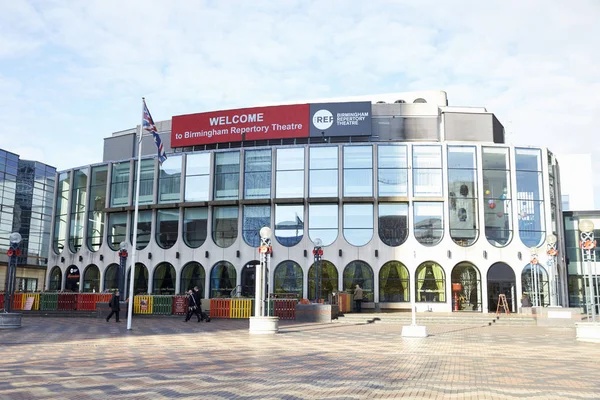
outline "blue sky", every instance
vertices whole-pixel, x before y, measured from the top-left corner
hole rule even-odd
[[[451,105],[483,106],[497,115],[508,131],[508,143],[545,146],[560,154],[589,152],[600,156],[600,141],[596,139],[600,124],[600,2],[596,0],[576,0],[567,2],[521,1],[286,1],[39,1],[4,0],[0,20],[0,148],[64,169],[102,161],[103,138],[116,131],[131,128],[140,123],[141,99],[144,95],[155,120],[163,120],[175,115],[289,100],[425,90],[446,90]]]

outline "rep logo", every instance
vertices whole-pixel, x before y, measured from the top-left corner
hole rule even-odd
[[[320,130],[325,130],[331,127],[333,123],[334,119],[332,113],[325,109],[321,109],[314,114],[312,122],[315,127]]]

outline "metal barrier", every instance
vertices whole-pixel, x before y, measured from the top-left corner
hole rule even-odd
[[[272,315],[280,318],[281,319],[291,320],[295,320],[296,316],[296,310],[297,300],[293,299],[278,299],[276,300],[272,300]]]
[[[40,296],[40,310],[51,311],[57,310],[58,306],[58,293],[41,293]]]
[[[137,296],[134,296],[134,313],[139,314],[151,314],[153,305],[153,296],[149,295],[141,295]]]
[[[58,301],[57,310],[74,310],[76,309],[77,301],[77,297],[78,295],[74,293],[59,293],[58,296]]]
[[[77,296],[77,300],[76,309],[79,310],[95,310],[96,308],[96,294],[90,293],[82,293]]]
[[[230,300],[230,318],[249,318],[252,314],[253,307],[252,307],[254,299],[241,299],[237,298],[235,299],[227,299]]]
[[[27,309],[30,310],[39,310],[40,294],[41,293],[23,293],[23,310]],[[31,303],[31,307],[29,308],[27,303]]]
[[[12,299],[12,310],[22,310],[24,302],[23,301],[23,294],[21,293],[14,293]]]
[[[152,305],[152,314],[161,315],[170,315],[173,311],[172,307],[173,297],[168,295],[157,295],[153,296]]]

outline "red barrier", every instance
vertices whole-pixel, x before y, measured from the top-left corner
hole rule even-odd
[[[59,293],[58,296],[58,303],[57,310],[75,310],[77,305],[77,294],[73,293]]]
[[[96,294],[90,293],[84,293],[86,294],[81,294],[77,295],[76,308],[78,310],[95,310],[96,308]]]
[[[5,293],[0,293],[0,308],[3,309],[4,309],[4,303]]]
[[[23,308],[23,297],[24,299],[23,293],[15,293],[13,294],[12,303],[12,310],[22,310]]]
[[[172,314],[185,314],[187,313],[188,303],[188,296],[173,296],[172,309]]]
[[[278,300],[273,300],[273,315],[278,317],[281,319],[295,320],[296,316],[296,307],[297,301],[294,299],[282,299]]]
[[[210,318],[230,318],[230,309],[231,299],[210,299]]]
[[[101,294],[96,294],[96,303],[107,303],[111,301],[112,295],[111,293],[99,293]]]

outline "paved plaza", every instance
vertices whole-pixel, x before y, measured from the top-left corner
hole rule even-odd
[[[213,320],[209,323],[183,322],[183,317],[134,317],[132,331],[126,330],[126,321],[107,323],[104,319],[23,317],[22,329],[0,331],[0,399],[102,399],[113,397],[120,399],[379,399],[600,399],[600,344],[577,342],[574,328],[551,328],[532,326],[490,325],[446,325],[428,326],[430,337],[423,339],[401,338],[402,324],[393,323],[359,323],[304,324],[281,320],[279,335],[249,335],[248,320]]]

